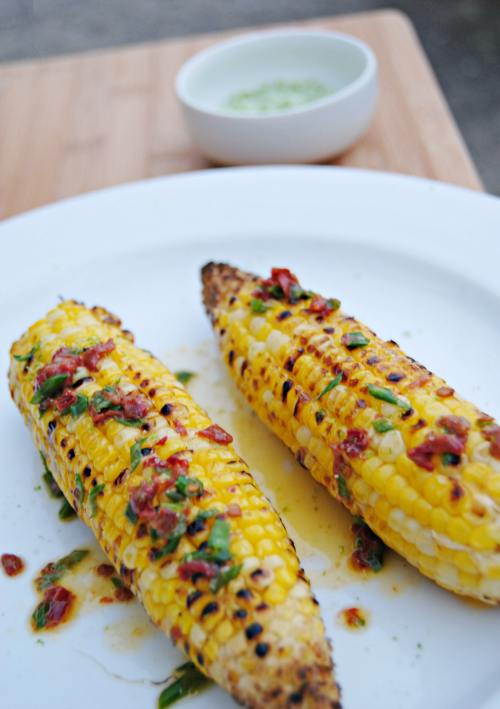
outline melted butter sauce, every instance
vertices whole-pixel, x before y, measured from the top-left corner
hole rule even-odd
[[[376,583],[384,595],[392,596],[419,582],[419,574],[410,564],[389,549],[385,552],[383,570],[377,574],[356,572],[348,561],[353,548],[354,536],[350,529],[354,521],[353,515],[314,481],[309,472],[301,467],[287,448],[260,420],[245,401],[227,371],[216,342],[208,340],[196,348],[183,347],[165,355],[163,360],[172,371],[189,370],[197,375],[185,387],[212,419],[229,432],[234,438],[233,447],[248,465],[257,483],[279,512],[290,536],[294,541],[300,561],[314,587],[332,589],[354,583]]]

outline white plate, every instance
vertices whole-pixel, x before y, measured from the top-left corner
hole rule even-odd
[[[17,217],[1,225],[2,344],[0,370],[7,371],[9,344],[56,303],[60,294],[114,310],[136,335],[137,343],[162,357],[169,351],[173,369],[185,363],[202,366],[206,352],[215,359],[213,345],[200,345],[212,337],[200,300],[199,267],[208,260],[224,260],[265,275],[272,265],[290,267],[305,286],[342,299],[343,307],[386,337],[396,339],[411,354],[490,414],[500,416],[500,378],[495,367],[500,349],[499,199],[436,183],[388,174],[324,167],[219,170],[143,182],[80,197]],[[0,627],[3,706],[9,709],[129,709],[155,707],[161,688],[149,682],[163,680],[182,659],[163,635],[148,631],[139,606],[87,606],[85,614],[55,632],[33,636],[27,620],[37,600],[31,580],[43,565],[90,541],[91,534],[78,520],[62,525],[56,515],[58,504],[38,489],[42,470],[34,447],[4,385],[1,391],[2,477],[1,552],[19,553],[28,563],[27,572],[12,580],[0,573],[1,603]],[[299,545],[319,599],[328,633],[332,640],[345,709],[455,709],[500,707],[500,608],[481,609],[457,599],[390,556],[388,568],[369,581],[325,587],[318,581],[328,556],[312,553],[305,540]],[[221,398],[201,393],[202,405],[223,419],[235,401],[221,364],[214,363]],[[351,633],[334,622],[339,609],[356,604],[370,611],[370,622],[363,633]],[[184,707],[236,706],[223,690],[217,688],[184,702]],[[276,453],[284,469],[289,469],[291,456],[281,447]],[[300,528],[300,517],[284,514],[292,534]],[[280,508],[280,492],[264,488]],[[265,463],[255,472],[265,487]],[[332,516],[340,508],[331,502]],[[401,592],[389,592],[393,582]]]

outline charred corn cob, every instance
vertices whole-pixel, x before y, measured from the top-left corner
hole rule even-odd
[[[120,330],[120,321],[101,308],[93,311],[72,301],[64,302],[28,330],[11,348],[10,391],[53,475],[71,505],[90,528],[124,580],[138,596],[154,623],[165,631],[201,671],[229,690],[239,702],[251,708],[272,707],[339,708],[339,691],[334,679],[331,653],[317,605],[280,518],[254,482],[244,462],[232,451],[230,435],[212,423],[166,368],[149,353],[134,346],[130,333]]]
[[[275,269],[267,281],[225,265],[209,264],[203,268],[204,301],[229,370],[247,401],[320,483],[352,512],[361,516],[380,538],[433,580],[448,589],[492,603],[500,603],[500,427],[416,361],[405,355],[394,341],[383,342],[371,330],[340,310],[340,303],[303,290],[287,269]]]

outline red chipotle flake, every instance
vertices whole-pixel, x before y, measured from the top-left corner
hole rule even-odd
[[[214,578],[217,572],[216,566],[206,561],[195,560],[193,561],[186,562],[178,567],[178,570],[180,578],[185,581],[190,579],[192,575],[196,573],[201,574],[208,578]]]
[[[45,590],[42,601],[38,605],[33,615],[32,624],[34,630],[47,629],[56,626],[65,621],[77,597],[68,590],[61,586],[53,586]]]
[[[187,430],[183,424],[179,421],[175,418],[173,422],[175,430],[181,437],[186,437],[188,434]]]
[[[500,427],[496,424],[492,424],[483,427],[481,431],[482,436],[491,443],[490,448],[490,453],[495,459],[500,460]]]
[[[286,297],[290,299],[292,286],[299,286],[298,278],[287,269],[272,268],[271,274],[271,278],[262,282],[265,287],[270,287],[280,285]]]
[[[6,574],[10,577],[16,576],[21,573],[24,569],[24,564],[21,558],[12,554],[6,553],[1,555],[1,563],[4,570]]]
[[[97,365],[104,356],[115,349],[115,345],[112,338],[105,343],[98,344],[85,351],[82,356],[84,366],[90,371],[97,371]]]
[[[346,453],[349,458],[354,458],[359,456],[369,445],[369,438],[367,433],[363,430],[352,428],[347,431],[346,438],[339,444],[338,448]]]
[[[225,431],[218,424],[213,424],[205,429],[196,433],[200,437],[206,438],[215,442],[220,443],[224,445],[229,445],[233,441],[233,437]]]
[[[408,451],[407,455],[412,460],[420,467],[430,472],[434,470],[435,466],[432,460],[432,455],[436,453],[450,453],[459,456],[465,451],[465,446],[462,439],[450,434],[430,434],[422,444]]]
[[[53,400],[54,406],[61,412],[69,408],[76,403],[77,399],[77,393],[71,389],[65,388],[62,394],[57,399]]]

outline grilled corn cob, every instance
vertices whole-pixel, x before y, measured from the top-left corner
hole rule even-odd
[[[334,678],[331,653],[317,605],[280,518],[254,482],[244,462],[232,451],[230,436],[212,422],[165,367],[149,353],[134,346],[131,334],[120,329],[121,322],[101,308],[90,310],[72,301],[64,302],[28,330],[11,348],[10,391],[53,475],[71,505],[90,528],[124,580],[138,596],[154,623],[165,631],[202,672],[222,685],[243,705],[254,708],[273,707],[339,708],[339,692]]]
[[[202,271],[205,305],[230,372],[244,396],[260,417],[293,452],[300,463],[346,507],[363,518],[378,536],[426,575],[447,589],[492,603],[500,603],[500,427],[424,367],[405,355],[394,341],[383,342],[371,330],[340,310],[340,303],[303,290],[287,269],[273,269],[273,276],[265,281],[224,264],[208,264]]]

